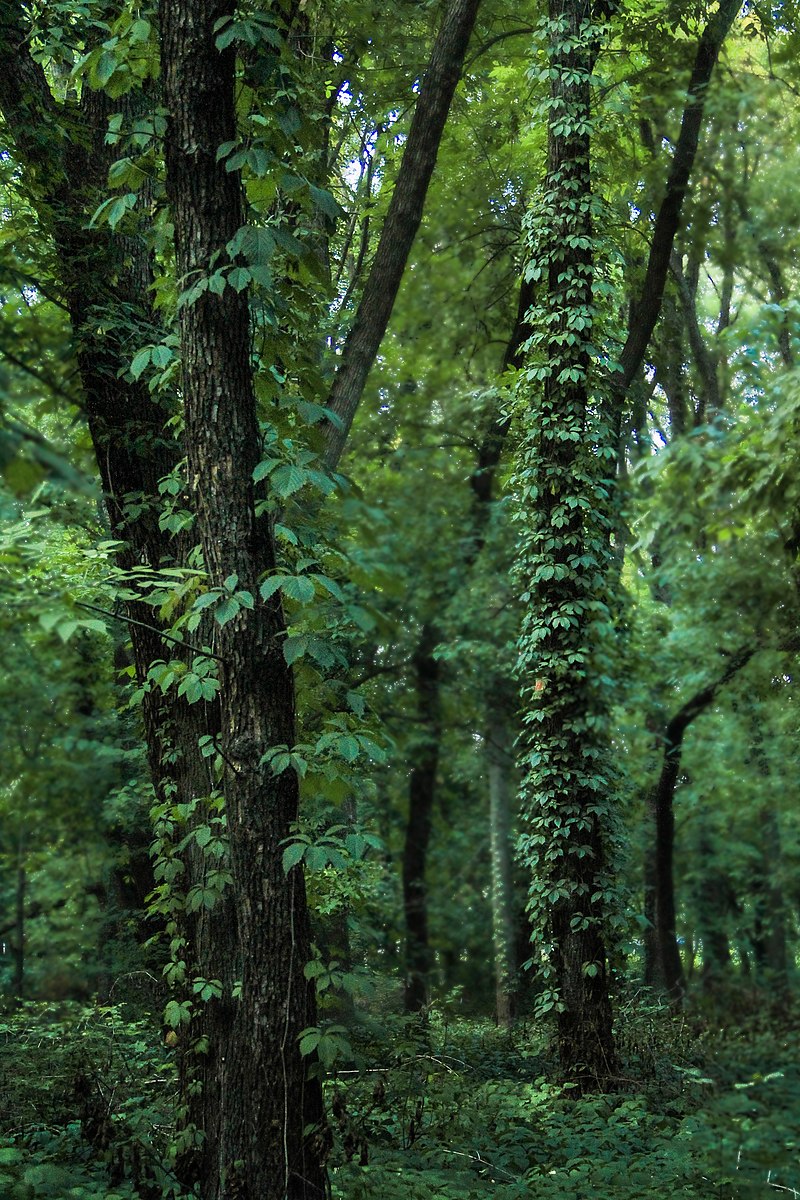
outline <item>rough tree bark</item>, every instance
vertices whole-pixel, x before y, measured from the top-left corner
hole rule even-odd
[[[215,635],[220,662],[220,727],[226,765],[224,782],[232,880],[231,893],[241,986],[224,1059],[218,1060],[218,1139],[203,1155],[202,1195],[207,1200],[235,1194],[249,1200],[319,1197],[325,1193],[320,1079],[309,1079],[298,1045],[300,1030],[315,1024],[315,998],[303,970],[310,958],[309,925],[302,871],[296,867],[286,877],[281,862],[283,845],[298,814],[298,778],[292,770],[276,777],[262,756],[276,744],[295,744],[293,679],[282,650],[286,625],[278,596],[241,611]],[[250,350],[248,297],[227,287],[220,296],[207,292],[180,310],[184,406],[190,489],[209,583],[219,588],[231,575],[256,598],[261,577],[276,566],[275,544],[268,517],[256,517],[253,472],[261,456]],[[216,160],[217,147],[236,138],[234,50],[217,51],[214,25],[229,10],[221,0],[162,0],[160,8],[164,97],[168,114],[166,145],[167,189],[173,215],[178,276],[184,282],[207,270],[244,223],[241,181]]]
[[[197,751],[200,734],[221,734],[234,769],[229,783],[232,864],[242,911],[226,899],[214,910],[186,917],[189,971],[224,981],[226,997],[208,1005],[191,1032],[209,1035],[209,1053],[190,1066],[184,1057],[183,1086],[200,1082],[185,1114],[204,1134],[203,1150],[182,1161],[189,1178],[203,1178],[204,1196],[220,1194],[227,1165],[241,1159],[237,1187],[263,1189],[265,1170],[287,1195],[315,1194],[321,1185],[318,1146],[309,1151],[301,1132],[319,1119],[318,1084],[305,1085],[296,1052],[296,1032],[313,1021],[313,1004],[301,974],[306,936],[303,888],[297,871],[285,882],[275,850],[297,811],[296,781],[265,779],[257,754],[275,740],[292,743],[293,704],[290,678],[279,651],[282,616],[276,604],[234,625],[224,639],[223,703],[190,707],[153,689],[145,694],[143,711],[150,767],[157,792],[168,782],[171,798],[188,802],[210,791],[208,768]],[[126,327],[138,323],[147,342],[157,324],[148,303],[151,269],[143,240],[88,229],[88,220],[104,196],[108,168],[116,154],[104,141],[110,115],[143,101],[140,93],[114,100],[85,87],[79,108],[55,102],[40,67],[27,55],[26,7],[14,0],[0,0],[0,45],[6,67],[0,85],[0,105],[26,172],[29,195],[57,249],[63,292],[78,348],[84,410],[92,434],[112,531],[126,543],[118,556],[121,568],[181,561],[181,550],[158,529],[158,482],[174,468],[184,449],[163,432],[169,411],[123,371],[138,347],[108,328],[108,313],[124,311]],[[216,308],[234,321],[199,332],[191,313],[185,314],[187,441],[207,563],[217,583],[234,572],[251,585],[272,562],[269,532],[255,521],[247,489],[257,438],[242,349],[245,307],[224,296]],[[193,178],[196,166],[211,167],[217,144],[235,136],[230,99],[232,56],[216,61],[211,27],[224,5],[163,4],[168,105],[172,119],[168,150],[171,197],[176,208],[177,248],[181,263],[207,267],[201,255],[224,243],[241,222],[240,201],[212,170]],[[477,0],[454,0],[442,26],[423,85],[393,204],[339,381],[348,426],[385,327],[419,220],[436,153],[478,6]],[[164,642],[151,609],[132,601],[127,607],[138,680],[144,684],[151,663],[182,653]],[[202,855],[188,853],[186,887],[203,879]],[[225,406],[234,419],[226,442],[213,420]],[[275,933],[276,959],[269,971],[261,971],[269,935]],[[231,1003],[228,985],[244,972],[242,1003]],[[274,1015],[289,996],[289,1022],[277,1029]],[[251,1031],[263,1020],[269,1028],[250,1054]],[[134,516],[124,502],[132,493],[147,501]],[[286,1069],[283,1089],[270,1086],[276,1064]],[[259,1121],[271,1130],[268,1154],[261,1151]],[[238,491],[230,467],[234,458],[246,481]],[[337,432],[336,461],[345,437]],[[226,500],[217,516],[212,502]],[[204,213],[192,205],[217,205]],[[250,1072],[236,1085],[236,1071]],[[205,298],[196,311],[207,315]],[[274,810],[262,802],[273,795]]]
[[[197,746],[199,735],[219,732],[224,713],[228,756],[236,765],[229,786],[233,871],[240,903],[197,914],[187,922],[189,970],[224,983],[225,998],[207,1005],[197,1032],[210,1034],[208,1055],[195,1057],[195,1081],[202,1084],[186,1115],[204,1134],[202,1154],[184,1162],[209,1198],[238,1183],[240,1196],[316,1196],[323,1191],[322,1147],[306,1132],[318,1124],[321,1111],[318,1082],[307,1083],[296,1041],[299,1029],[313,1023],[313,999],[301,971],[309,954],[302,877],[282,875],[278,847],[296,813],[296,780],[264,780],[258,752],[277,740],[292,743],[292,687],[280,650],[281,615],[277,604],[232,629],[225,646],[225,705],[186,705],[153,689],[145,692],[143,712],[150,768],[158,792],[169,781],[171,799],[189,803],[210,791],[209,773]],[[105,194],[107,172],[116,152],[104,142],[110,114],[153,108],[146,90],[113,100],[85,86],[79,106],[57,104],[38,65],[28,56],[24,6],[5,0],[0,6],[0,43],[5,67],[0,84],[0,105],[23,169],[22,184],[56,250],[62,299],[71,317],[82,387],[82,405],[93,440],[111,529],[123,542],[117,561],[124,570],[180,561],[180,551],[158,527],[158,483],[178,462],[182,449],[164,429],[170,410],[125,371],[135,350],[158,328],[148,302],[152,278],[145,240],[88,228],[90,217]],[[236,571],[254,587],[257,574],[271,565],[269,537],[254,521],[248,468],[259,446],[252,401],[246,303],[231,308],[228,297],[187,311],[185,390],[194,487],[207,562],[216,581]],[[172,97],[171,186],[178,219],[178,253],[186,263],[187,240],[198,234],[196,261],[205,268],[212,221],[223,244],[241,222],[236,181],[214,177],[215,146],[231,134],[233,58],[217,56],[212,27],[223,5],[168,6],[165,21],[176,35],[165,58],[186,94]],[[126,606],[138,678],[144,684],[152,662],[181,652],[163,642],[153,610],[135,601]],[[208,401],[219,384],[217,399],[233,418],[223,446]],[[200,134],[198,162],[213,169],[181,184],[181,166],[198,167],[184,135]],[[187,858],[187,889],[204,869],[197,853]],[[238,492],[229,468],[241,448],[244,480]],[[198,75],[180,76],[190,56],[180,36],[188,36]],[[232,1001],[231,984],[242,970],[242,1002]],[[214,491],[221,506],[218,516],[203,505]],[[203,213],[190,208],[197,199],[211,207]],[[145,501],[134,509],[126,503],[131,494]],[[230,367],[230,386],[215,369]],[[221,336],[219,316],[231,317]],[[237,934],[250,939],[240,953]]]

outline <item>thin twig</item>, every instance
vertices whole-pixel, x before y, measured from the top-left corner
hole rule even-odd
[[[103,615],[111,619],[121,621],[128,624],[143,628],[155,633],[163,640],[169,641],[203,657],[209,657],[227,664],[227,659],[209,650],[202,649],[163,631],[154,626],[136,619],[116,613],[86,602],[76,602],[77,606]]]

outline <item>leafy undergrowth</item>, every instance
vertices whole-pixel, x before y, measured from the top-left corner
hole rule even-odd
[[[548,1079],[549,1064],[528,1029],[510,1037],[486,1025],[444,1022],[436,1018],[410,1042],[380,1065],[337,1087],[333,1109],[337,1124],[339,1160],[332,1172],[334,1197],[351,1200],[456,1200],[484,1196],[501,1200],[534,1197],[539,1200],[632,1200],[661,1196],[729,1200],[800,1196],[800,1027],[784,1021],[781,1029],[752,1020],[746,1029],[693,1032],[687,1023],[646,1007],[622,1015],[620,1036],[627,1063],[616,1094],[573,1100]]]
[[[153,1021],[124,1005],[88,1006],[75,1003],[45,1004],[33,1003],[0,1017],[0,1166],[0,1199],[5,1200],[156,1200],[176,1194],[168,1167],[171,1133],[169,1118],[175,1080],[173,1057],[160,1040],[160,1030]]]
[[[625,1065],[617,1094],[573,1100],[552,1082],[552,1064],[538,1031],[522,1026],[510,1037],[485,1022],[457,1020],[433,1012],[426,1023],[382,1016],[380,1030],[364,1028],[354,1040],[354,1064],[328,1083],[328,1107],[336,1141],[330,1165],[333,1200],[460,1200],[484,1196],[499,1200],[637,1200],[660,1196],[729,1200],[800,1198],[800,1021],[755,1013],[734,1028],[717,1029],[706,1019],[676,1019],[636,999],[617,1019]],[[30,1005],[0,1021],[0,1197],[4,1200],[153,1200],[179,1195],[168,1167],[175,1082],[173,1061],[153,1022],[120,1007],[93,1007]]]

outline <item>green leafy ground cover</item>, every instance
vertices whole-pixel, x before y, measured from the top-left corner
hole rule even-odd
[[[530,1196],[542,1200],[633,1200],[653,1196],[742,1200],[800,1195],[800,1020],[754,1013],[744,1022],[724,1025],[699,1015],[674,1018],[641,1005],[617,1018],[626,1061],[618,1093],[575,1100],[551,1082],[550,1062],[542,1036],[527,1026],[507,1036],[489,1024],[432,1014],[427,1024],[382,1016],[380,1037],[367,1025],[355,1045],[353,1063],[329,1081],[329,1110],[336,1141],[330,1164],[332,1196],[344,1200],[457,1200],[484,1196],[507,1200]],[[142,1200],[181,1195],[169,1168],[174,1147],[171,1113],[175,1075],[172,1051],[159,1041],[152,1022],[118,1007],[95,1007],[30,1005],[0,1021],[0,1086],[6,1100],[0,1125],[0,1195],[5,1200],[90,1200]]]

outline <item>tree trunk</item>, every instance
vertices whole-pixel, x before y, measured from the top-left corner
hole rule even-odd
[[[426,866],[431,833],[441,737],[441,669],[432,653],[439,639],[437,631],[431,622],[425,622],[413,663],[421,732],[421,746],[410,775],[409,788],[409,810],[403,859],[403,891],[406,932],[406,976],[404,997],[405,1011],[418,1012],[427,1002],[431,956],[428,936]],[[493,485],[510,421],[494,407],[490,411],[487,430],[479,448],[477,462],[469,481],[473,496],[469,537],[462,540],[461,571],[453,572],[454,588],[452,593],[438,595],[439,606],[445,607],[453,597],[458,583],[474,564],[483,546],[492,510]],[[531,284],[523,280],[520,290],[516,320],[504,353],[502,369],[521,364],[520,352],[528,331],[525,319],[531,302]]]
[[[674,843],[674,797],[681,757],[681,742],[666,747],[663,768],[658,782],[648,795],[647,808],[652,830],[652,843],[647,855],[646,868],[646,897],[649,884],[652,914],[645,911],[652,923],[646,944],[651,949],[644,976],[650,985],[663,990],[673,1003],[679,1003],[685,992],[685,980],[675,930],[675,903],[673,873]]]
[[[782,841],[778,814],[768,805],[761,810],[762,834],[762,869],[755,902],[755,931],[753,951],[761,981],[780,995],[785,995],[789,987],[788,965],[789,961],[787,939],[785,899],[779,878],[782,855]]]
[[[14,951],[14,965],[13,996],[16,1003],[21,1003],[24,998],[25,984],[25,910],[27,890],[27,876],[24,863],[22,844],[20,844],[15,899]]]
[[[492,880],[491,886],[493,942],[495,971],[496,1019],[501,1027],[510,1028],[516,1012],[517,996],[517,980],[515,946],[515,930],[511,840],[511,775],[513,764],[512,740],[502,713],[496,715],[487,732],[486,741],[489,783]]]
[[[731,961],[729,938],[727,928],[731,902],[731,891],[729,879],[714,866],[714,848],[707,828],[701,823],[698,845],[700,860],[708,865],[699,884],[697,899],[697,929],[702,948],[701,984],[704,991],[713,993],[728,974]]]
[[[522,847],[531,868],[535,951],[543,959],[544,985],[539,1007],[557,1011],[560,1075],[580,1091],[605,1087],[616,1069],[605,933],[609,880],[606,856],[614,809],[607,795],[612,786],[601,697],[593,682],[596,656],[602,652],[603,620],[608,621],[608,590],[614,569],[609,534],[613,433],[589,406],[590,342],[593,310],[592,187],[590,168],[590,81],[597,51],[594,5],[585,0],[550,0],[548,53],[551,93],[548,108],[548,175],[541,207],[534,217],[537,242],[534,268],[546,283],[546,294],[534,318],[530,379],[543,379],[543,390],[525,380],[519,392],[532,410],[524,413],[515,484],[525,503],[520,513],[521,541],[517,568],[525,604],[519,662],[525,716],[522,735],[523,819]]]
[[[298,779],[290,769],[276,777],[262,756],[276,744],[295,744],[293,680],[282,651],[285,624],[278,596],[240,612],[216,632],[221,735],[226,765],[224,782],[232,880],[228,957],[238,960],[242,982],[213,1098],[218,1114],[200,1097],[205,1136],[200,1183],[204,1200],[219,1200],[234,1193],[248,1200],[281,1200],[322,1196],[325,1190],[321,1090],[318,1076],[310,1080],[298,1046],[301,1030],[316,1023],[314,994],[303,973],[310,956],[308,917],[302,870],[282,871],[282,850],[298,812]],[[275,546],[268,518],[256,518],[253,473],[261,455],[251,363],[248,297],[227,286],[220,296],[207,292],[180,309],[184,407],[190,486],[209,584],[216,588],[235,575],[237,588],[257,597],[261,576],[275,567]],[[204,274],[244,222],[240,180],[216,160],[217,147],[237,137],[234,96],[234,52],[216,50],[214,24],[230,10],[219,0],[161,0],[163,91],[168,112],[166,144],[167,188],[173,215],[178,276],[184,283]]]
[[[718,8],[710,18],[701,36],[687,90],[687,99],[683,113],[680,132],[672,158],[664,196],[657,215],[645,276],[639,297],[633,306],[625,344],[620,354],[621,369],[616,378],[616,390],[624,392],[636,376],[659,316],[674,240],[680,225],[683,204],[688,190],[704,119],[707,92],[723,42],[741,8],[740,0],[722,0]]]
[[[439,639],[433,624],[425,623],[413,661],[420,730],[418,747],[409,780],[409,808],[403,858],[403,896],[406,931],[406,976],[404,992],[404,1004],[407,1012],[417,1012],[427,1004],[431,959],[428,926],[426,868],[435,799],[441,735],[440,663],[432,654]]]
[[[773,805],[768,801],[761,806],[761,867],[755,879],[753,955],[759,979],[773,990],[779,998],[785,997],[789,987],[786,919],[786,906],[780,878],[783,854],[779,817]],[[751,729],[751,757],[761,779],[764,794],[768,797],[774,788],[769,760],[765,752],[763,730],[755,703],[749,698],[747,706]]]
[[[588,488],[597,504],[600,471],[609,469],[587,443],[591,440],[587,382],[590,365],[588,346],[593,280],[590,151],[590,80],[596,52],[588,31],[594,20],[594,6],[586,0],[550,0],[552,82],[548,138],[549,193],[557,206],[547,271],[550,368],[544,382],[544,406],[562,425],[559,431],[546,426],[539,435],[545,443],[538,494],[544,520],[554,535],[547,577],[549,630],[544,636],[541,684],[532,685],[544,699],[551,687],[557,691],[534,744],[550,767],[551,799],[545,792],[540,801],[561,810],[562,856],[550,877],[553,886],[550,921],[553,946],[552,958],[559,996],[558,1047],[561,1076],[582,1091],[605,1086],[616,1066],[602,908],[595,897],[603,891],[606,852],[593,767],[603,749],[589,746],[596,702],[586,680],[593,651],[590,610],[597,566],[591,544],[599,535],[581,504],[568,504],[579,488]],[[576,317],[583,319],[582,335],[572,341],[568,334]],[[562,675],[558,665],[571,659],[581,666]],[[575,621],[557,621],[561,610],[576,613]],[[592,560],[591,576],[579,564],[588,557]]]
[[[667,723],[663,736],[664,754],[659,780],[647,796],[647,808],[651,821],[651,841],[646,851],[645,866],[645,893],[646,913],[653,926],[646,939],[646,951],[650,956],[646,964],[646,978],[656,986],[662,986],[674,1003],[679,1002],[685,990],[685,978],[675,935],[675,907],[673,865],[674,843],[674,796],[680,772],[684,736],[691,723],[714,702],[719,691],[745,667],[757,649],[757,645],[746,645],[731,655],[721,675],[689,699]]]

